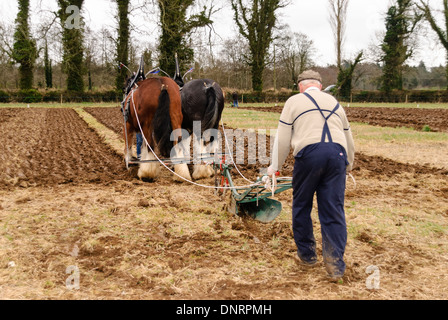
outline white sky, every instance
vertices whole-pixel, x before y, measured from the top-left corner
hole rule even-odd
[[[331,28],[328,19],[328,0],[292,0],[290,6],[280,12],[281,22],[289,25],[292,31],[305,33],[313,40],[317,51],[317,64],[322,66],[335,63],[334,42]],[[385,14],[392,0],[351,0],[349,5],[345,47],[345,58],[351,58],[359,51],[367,48],[373,43],[378,44],[379,42],[377,34],[385,30]],[[86,0],[83,12],[86,24],[95,30],[100,29],[103,24],[109,27],[114,27],[113,13],[115,5],[109,0]],[[416,64],[422,59],[428,67],[444,65],[446,60],[444,51],[435,39],[434,33],[430,30],[425,37],[421,37],[419,49],[410,64]],[[224,8],[212,18],[215,22],[215,30],[223,40],[231,38],[236,32],[232,11],[226,1],[214,1]],[[17,13],[17,0],[0,0],[0,22],[13,23]],[[56,8],[56,0],[31,0],[33,15],[41,9]],[[433,7],[441,7],[442,0],[428,0]],[[147,26],[151,30],[157,31],[156,26]],[[153,40],[147,39],[154,43],[156,39],[156,35]],[[31,23],[36,23],[36,19],[32,19]],[[144,23],[136,24],[142,27]]]

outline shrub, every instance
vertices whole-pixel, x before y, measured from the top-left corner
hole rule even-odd
[[[46,91],[43,96],[43,102],[60,102],[61,94],[61,92],[57,91]]]
[[[35,103],[42,102],[42,98],[43,98],[42,94],[38,91],[34,89],[30,89],[28,90],[20,90],[18,93],[17,97],[17,101],[23,103]]]
[[[9,94],[7,92],[0,90],[0,103],[6,103],[10,102],[11,98]]]

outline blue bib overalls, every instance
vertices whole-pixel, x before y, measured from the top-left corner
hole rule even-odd
[[[333,116],[339,116],[334,113],[338,110],[339,104],[332,110],[322,110],[317,103],[309,94],[305,94],[317,108],[311,111],[319,111],[325,120],[321,143],[308,146],[296,155],[293,177],[293,225],[294,237],[298,250],[299,257],[307,262],[316,261],[316,242],[314,236],[311,215],[313,205],[314,193],[317,197],[318,213],[321,226],[323,259],[328,272],[332,276],[343,277],[346,266],[343,258],[347,241],[347,232],[344,207],[346,180],[346,166],[348,165],[346,151],[342,146],[333,142],[328,124],[328,119]],[[324,112],[331,112],[327,117]]]

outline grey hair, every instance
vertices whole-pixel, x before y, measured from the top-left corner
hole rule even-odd
[[[303,86],[307,86],[311,84],[323,85],[322,84],[320,81],[312,79],[307,79],[309,80],[304,80],[299,83],[303,85]]]

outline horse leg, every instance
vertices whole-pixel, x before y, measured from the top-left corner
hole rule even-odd
[[[143,135],[144,133],[144,139],[142,147],[141,161],[152,161],[147,163],[141,163],[139,167],[138,176],[140,179],[144,179],[155,180],[158,176],[160,172],[160,167],[156,160],[157,160],[153,153],[149,149],[148,145],[146,144],[145,137],[153,150],[155,148],[150,144],[153,144],[151,135],[148,132],[148,130],[144,130]]]
[[[205,178],[209,178],[211,175],[208,166],[201,163],[199,164],[195,164],[194,167],[193,178],[196,180],[204,179]],[[206,156],[207,150],[204,141],[202,137],[196,137],[196,140],[199,144],[195,151],[200,151],[200,157],[198,158],[203,158],[205,154]]]
[[[213,155],[214,159],[218,159],[218,158],[217,154],[221,152],[220,143],[222,140],[221,134],[219,133],[218,129],[212,129],[213,133],[209,139],[209,141],[213,138],[213,142],[210,142],[208,146],[208,149],[211,155]],[[210,164],[208,167],[209,175],[212,176],[215,174],[214,170]]]
[[[186,158],[190,159],[190,148],[191,138],[188,134],[188,137],[183,137],[181,128],[173,132],[173,136],[174,146],[171,156],[172,160]],[[182,181],[181,177],[185,179],[191,181],[192,179],[188,167],[187,163],[183,163],[174,165],[174,170],[177,175],[174,179],[177,181]]]

